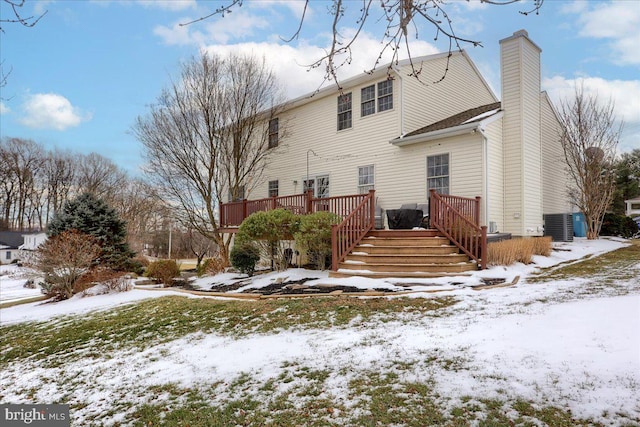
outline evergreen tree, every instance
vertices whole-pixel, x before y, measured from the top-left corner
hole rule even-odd
[[[66,231],[75,230],[93,236],[102,249],[102,253],[99,261],[116,270],[124,270],[129,268],[129,262],[134,254],[129,248],[126,242],[126,223],[119,218],[115,210],[107,205],[102,199],[97,198],[92,194],[86,193],[74,199],[66,202],[61,210],[55,214],[48,227],[48,236],[53,237]]]

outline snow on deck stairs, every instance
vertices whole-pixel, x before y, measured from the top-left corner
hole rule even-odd
[[[337,271],[330,273],[330,277],[347,277],[358,276],[376,278],[394,277],[411,278],[426,278],[447,276],[477,270],[478,266],[475,262],[471,262],[468,256],[462,253],[446,238],[439,234],[438,230],[377,230],[370,232],[339,265]]]

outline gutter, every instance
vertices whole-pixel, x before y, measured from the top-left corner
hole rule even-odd
[[[399,83],[400,89],[399,87],[400,97],[400,132],[401,138],[405,135],[404,118],[404,91],[403,78],[400,72],[396,67],[392,65],[391,69],[395,72],[399,79]]]
[[[471,133],[481,126],[482,122],[474,122],[461,125],[451,128],[442,129],[422,134],[405,137],[395,138],[389,141],[390,144],[397,146],[402,146],[421,142],[425,142],[446,137],[450,137],[464,134]]]

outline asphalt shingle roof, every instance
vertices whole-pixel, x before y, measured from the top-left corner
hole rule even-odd
[[[480,121],[486,117],[485,115],[474,120],[470,120],[475,117],[480,116],[485,113],[502,108],[501,107],[501,101],[473,108],[462,112],[421,128],[404,135],[406,137],[428,133],[434,131],[455,127],[467,123],[471,123]]]

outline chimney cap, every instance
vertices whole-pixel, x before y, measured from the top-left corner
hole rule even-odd
[[[530,39],[527,31],[523,29],[522,29],[513,33],[513,35],[505,38],[499,41],[501,45],[505,42],[523,37],[527,40],[540,52],[543,50]]]

